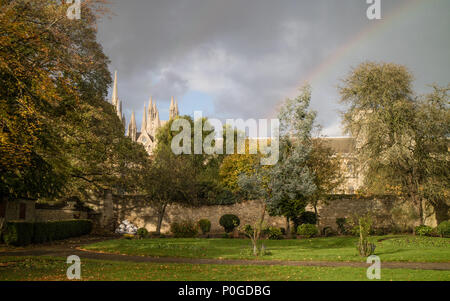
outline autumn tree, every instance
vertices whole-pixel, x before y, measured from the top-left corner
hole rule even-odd
[[[348,132],[356,138],[360,169],[364,172],[366,189],[372,192],[396,193],[405,198],[409,199],[419,214],[421,224],[425,223],[424,208],[425,202],[430,202],[435,206],[444,208],[444,217],[448,215],[448,204],[441,201],[448,190],[448,139],[449,135],[448,88],[435,88],[435,92],[425,97],[417,97],[412,90],[412,74],[403,66],[394,64],[366,62],[360,65],[352,71],[350,75],[343,80],[343,84],[340,88],[341,101],[348,106],[344,114],[344,123]]]
[[[95,190],[115,189],[123,184],[123,179],[132,176],[131,170],[139,170],[140,160],[144,160],[142,149],[124,138],[124,129],[112,106],[104,101],[112,78],[107,67],[109,62],[96,38],[96,20],[105,11],[104,1],[99,0],[83,1],[81,20],[71,20],[65,17],[69,4],[49,0],[37,1],[12,1],[2,0],[0,4],[0,84],[2,88],[0,92],[0,143],[0,190],[3,198],[11,200],[22,198],[30,199],[53,198],[62,194],[83,193]]]
[[[344,179],[341,168],[341,158],[328,146],[320,139],[313,139],[311,151],[308,156],[307,165],[312,173],[313,175],[313,181],[316,187],[316,189],[313,194],[308,197],[308,203],[312,205],[316,217],[317,225],[320,225],[320,218],[317,207],[319,202],[322,201],[325,205],[330,194],[331,194],[342,184]]]

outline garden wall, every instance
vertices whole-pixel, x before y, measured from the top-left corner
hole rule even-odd
[[[336,218],[344,217],[349,218],[353,216],[360,216],[370,212],[374,219],[375,227],[389,228],[394,226],[403,230],[410,229],[419,224],[419,222],[416,212],[407,204],[397,200],[382,198],[363,198],[345,197],[329,201],[327,205],[319,204],[318,208],[321,228],[328,226],[337,229]],[[250,224],[254,224],[260,216],[262,208],[262,202],[252,200],[232,205],[210,206],[206,206],[195,208],[173,205],[167,207],[162,227],[162,233],[169,232],[171,222],[189,219],[195,221],[202,219],[208,219],[212,222],[211,232],[223,232],[223,228],[219,224],[220,217],[225,214],[235,214],[241,219],[241,225]],[[117,224],[126,219],[139,227],[144,227],[151,231],[156,231],[157,217],[155,211],[147,202],[138,200],[127,201],[114,199],[114,218]],[[286,220],[282,217],[268,217],[266,213],[266,225],[286,228]],[[431,226],[436,226],[434,215],[430,215],[425,223]],[[308,210],[313,211],[313,208],[307,208]]]
[[[162,226],[162,233],[169,232],[171,222],[185,220],[189,219],[195,221],[202,219],[209,219],[211,222],[211,232],[223,232],[223,228],[219,224],[220,217],[225,214],[236,214],[240,219],[241,225],[250,224],[254,224],[260,217],[262,210],[262,203],[259,201],[246,201],[241,203],[230,205],[205,206],[196,208],[185,207],[177,205],[172,205],[167,207]],[[117,223],[126,219],[139,227],[144,227],[151,231],[156,231],[157,216],[154,210],[146,202],[135,200],[133,201],[116,201],[115,210]],[[279,227],[286,227],[286,223],[285,218],[279,217],[268,217],[268,219],[266,214],[266,220],[267,224]]]

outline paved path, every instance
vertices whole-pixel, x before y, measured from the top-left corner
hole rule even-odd
[[[160,263],[202,264],[235,265],[250,265],[273,266],[308,266],[331,267],[362,267],[367,268],[369,264],[362,262],[343,262],[321,261],[292,261],[270,260],[239,260],[229,259],[223,260],[219,259],[187,258],[155,257],[112,254],[88,251],[80,249],[80,246],[105,239],[98,238],[87,241],[83,240],[61,244],[13,250],[0,251],[0,256],[41,256],[64,257],[72,255],[76,255],[83,259],[92,259],[112,261],[135,262]],[[420,269],[425,270],[450,270],[450,262],[436,263],[404,262],[382,262],[382,268],[389,268]]]

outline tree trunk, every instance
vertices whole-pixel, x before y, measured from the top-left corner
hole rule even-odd
[[[319,220],[319,217],[317,207],[317,202],[313,202],[315,203],[313,205],[316,218],[316,223],[318,229],[320,224]]]
[[[164,216],[167,205],[168,204],[163,204],[158,213],[158,219],[156,231],[156,234],[159,235],[161,234],[161,229]]]
[[[423,202],[422,198],[419,198],[418,201],[419,213],[421,225],[424,225],[425,224],[424,211],[423,206]]]
[[[289,217],[286,217],[286,233],[288,238],[291,238],[292,237],[290,227],[290,221]]]

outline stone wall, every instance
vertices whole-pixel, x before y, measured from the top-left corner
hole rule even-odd
[[[386,228],[395,226],[404,229],[411,229],[419,224],[418,216],[409,205],[398,200],[370,198],[361,199],[349,197],[329,201],[327,205],[319,204],[318,211],[320,218],[320,228],[328,227],[337,228],[336,219],[341,217],[350,218],[354,216],[361,216],[370,212],[374,219],[374,226]],[[223,206],[206,206],[194,208],[175,205],[168,206],[164,218],[161,232],[166,233],[170,231],[170,223],[177,221],[188,220],[197,221],[201,219],[208,219],[212,222],[211,232],[215,233],[224,231],[219,224],[220,217],[225,214],[236,214],[240,219],[242,225],[255,223],[261,215],[262,205],[261,201],[246,201],[238,204]],[[146,202],[137,200],[127,201],[114,199],[116,225],[126,219],[133,223],[138,227],[144,227],[150,231],[156,231],[157,217],[155,210]],[[286,228],[286,220],[282,217],[271,217],[266,214],[266,225]],[[436,226],[436,222],[432,214],[426,221],[426,225]],[[308,207],[307,210],[313,211],[313,208]]]
[[[66,220],[79,219],[87,219],[88,217],[87,212],[80,211],[67,209],[36,209],[35,212],[35,222],[56,221]]]
[[[420,224],[419,216],[415,209],[411,207],[410,203],[404,202],[402,200],[389,198],[360,198],[344,197],[342,198],[328,201],[326,205],[321,203],[318,207],[318,211],[320,218],[321,228],[326,227],[331,227],[337,230],[336,218],[349,218],[361,216],[370,213],[373,219],[375,228],[384,228],[397,227],[404,230],[411,229]],[[430,210],[425,211],[427,217],[424,223],[435,228],[436,225],[436,219]],[[306,208],[312,210],[312,208]]]
[[[225,214],[236,214],[240,219],[241,225],[254,224],[260,217],[262,210],[262,203],[259,201],[246,201],[235,205],[210,206],[206,206],[195,208],[173,205],[166,207],[166,213],[164,217],[161,232],[166,233],[170,231],[170,223],[177,221],[188,220],[197,221],[201,219],[209,219],[211,222],[211,233],[223,232],[223,228],[219,224],[220,217]],[[139,227],[144,227],[150,231],[156,231],[157,217],[155,210],[149,206],[145,201],[116,201],[116,218],[118,223],[126,219]],[[285,218],[279,217],[268,217],[266,213],[266,224],[279,227],[286,227],[286,223]]]

